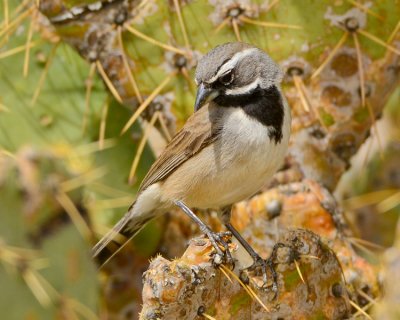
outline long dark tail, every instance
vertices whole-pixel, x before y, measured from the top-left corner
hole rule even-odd
[[[93,258],[97,260],[101,267],[103,266],[124,247],[126,243],[136,235],[144,226],[147,223],[148,219],[144,220],[142,216],[132,215],[131,211],[133,206],[129,210],[119,222],[94,246],[92,250]]]

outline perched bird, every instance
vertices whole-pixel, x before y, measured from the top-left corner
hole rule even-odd
[[[195,79],[198,89],[194,108],[195,112],[175,136],[152,166],[141,184],[136,200],[125,215],[117,224],[93,249],[94,256],[104,255],[103,262],[111,252],[107,248],[118,233],[130,238],[139,232],[148,221],[166,212],[175,206],[179,207],[199,225],[202,232],[208,236],[218,255],[232,259],[227,246],[220,234],[215,233],[192,212],[190,208],[206,209],[211,208],[221,209],[224,224],[252,256],[256,265],[260,265],[265,275],[265,263],[233,227],[230,223],[230,209],[232,205],[253,195],[265,184],[282,164],[288,145],[291,121],[290,110],[280,88],[282,73],[279,67],[264,51],[250,44],[235,42],[218,46],[205,55],[199,62],[196,70]],[[223,253],[218,244],[222,245],[227,249]]]

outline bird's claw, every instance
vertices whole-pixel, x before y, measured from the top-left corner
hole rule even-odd
[[[259,256],[257,256],[253,258],[253,264],[247,268],[248,270],[252,272],[256,272],[258,275],[258,270],[262,269],[261,270],[263,278],[263,285],[264,287],[267,283],[267,261],[263,259]]]
[[[213,259],[213,263],[216,267],[224,263],[234,267],[235,263],[230,251],[229,245],[231,238],[232,234],[229,232],[225,232],[217,233],[209,230],[206,234],[214,248],[215,252]],[[223,247],[223,250],[220,248]]]
[[[274,294],[275,298],[278,292],[277,275],[275,270],[273,261],[272,257],[266,260],[257,255],[253,257],[253,261],[254,261],[252,265],[245,269],[246,270],[255,274],[256,275],[260,275],[260,270],[262,277],[262,281],[259,286],[259,289],[270,289]],[[268,281],[267,270],[269,269],[271,276],[272,280],[272,284],[268,285]]]

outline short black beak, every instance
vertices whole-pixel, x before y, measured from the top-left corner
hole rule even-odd
[[[195,104],[194,108],[195,112],[197,111],[204,105],[218,96],[218,91],[214,89],[208,88],[202,83],[201,83],[198,88]]]

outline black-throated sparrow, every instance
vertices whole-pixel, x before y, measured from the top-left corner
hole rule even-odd
[[[122,219],[93,249],[94,256],[100,255],[119,232],[130,239],[150,220],[177,205],[197,223],[201,229],[210,239],[218,255],[224,256],[218,244],[223,244],[227,258],[231,258],[226,244],[219,235],[211,231],[188,207],[193,207],[202,209],[211,208],[223,209],[223,220],[227,228],[239,241],[254,259],[255,263],[261,265],[265,276],[265,263],[230,224],[230,209],[233,203],[246,199],[258,191],[271,177],[280,166],[287,151],[291,123],[290,110],[280,89],[282,73],[279,67],[264,51],[249,44],[237,42],[220,45],[213,49],[200,60],[196,70],[196,81],[198,89],[195,105],[195,112],[167,146],[165,150],[152,166],[141,185],[136,200]]]

